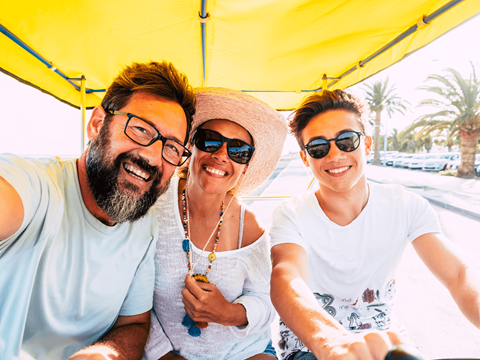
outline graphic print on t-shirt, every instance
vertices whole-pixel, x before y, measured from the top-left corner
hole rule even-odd
[[[309,352],[308,348],[303,344],[301,340],[297,338],[295,334],[286,326],[284,322],[280,319],[279,325],[280,337],[279,344],[278,342],[279,347],[282,351],[281,357],[284,358],[291,353],[295,353],[300,351]],[[335,299],[333,295],[325,294],[313,293],[322,308],[334,318],[336,314],[336,309],[332,306],[331,306]]]
[[[322,294],[318,292],[313,292],[313,294],[322,308],[333,317],[348,330],[354,332],[359,332],[372,329],[383,330],[390,328],[391,324],[391,310],[390,305],[395,293],[395,279],[390,279],[385,286],[380,289],[368,287],[356,298],[335,299],[334,295],[328,294]],[[282,352],[281,357],[285,359],[289,355],[300,351],[305,352],[309,352],[309,350],[284,323],[280,318],[280,340],[278,344]]]

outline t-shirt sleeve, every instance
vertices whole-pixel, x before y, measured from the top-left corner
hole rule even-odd
[[[130,286],[126,297],[123,303],[119,313],[120,316],[130,316],[144,313],[152,308],[153,300],[153,292],[155,272],[154,260],[154,256],[156,240],[156,235],[151,237],[152,238],[145,254],[137,269],[132,282]]]
[[[430,233],[443,233],[436,213],[428,201],[419,195],[410,191],[406,191],[407,195],[408,213],[407,215],[409,220],[408,237],[412,242],[417,238],[422,235]]]
[[[0,242],[0,256],[4,253],[9,246],[17,239],[18,235],[22,233],[32,220],[40,204],[42,194],[49,191],[47,183],[47,179],[40,168],[34,165],[29,161],[14,155],[1,154],[0,157],[0,176],[12,186],[21,198],[24,210],[24,217],[20,228],[10,237]]]
[[[272,224],[270,229],[271,247],[281,244],[288,243],[292,243],[297,244],[306,249],[301,233],[297,219],[297,215],[293,204],[289,202],[284,202],[275,209],[272,215]]]

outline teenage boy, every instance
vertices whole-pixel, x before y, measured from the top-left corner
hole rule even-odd
[[[371,152],[372,138],[366,134],[366,121],[362,113],[362,107],[354,97],[340,90],[312,95],[303,102],[289,125],[301,148],[300,155],[305,165],[311,168],[320,189],[293,198],[283,203],[273,212],[271,232],[273,268],[271,284],[272,301],[281,318],[280,327],[282,359],[383,359],[391,347],[406,341],[401,327],[392,316],[392,307],[395,290],[395,272],[409,238],[419,256],[431,271],[447,288],[463,313],[476,327],[480,327],[480,273],[461,260],[453,246],[443,235],[435,213],[427,201],[398,185],[380,185],[367,182],[365,173],[366,157]]]
[[[96,107],[87,126],[89,146],[78,159],[62,159],[58,158],[30,159],[7,154],[0,155],[0,359],[11,359],[18,355],[38,360],[47,359],[140,359],[149,332],[155,270],[153,259],[157,226],[155,215],[150,208],[166,189],[177,166],[181,165],[189,154],[185,148],[194,112],[195,98],[187,79],[168,62],[135,63],[123,70],[110,86],[100,106]]]

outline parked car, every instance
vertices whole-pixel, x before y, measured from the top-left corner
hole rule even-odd
[[[403,161],[412,157],[414,155],[412,154],[406,154],[394,160],[393,165],[395,167],[402,167],[402,165]]]
[[[424,164],[422,168],[422,170],[427,171],[438,171],[445,170],[447,164],[451,161],[455,160],[459,158],[461,154],[458,152],[454,152],[452,153],[448,153],[438,154],[424,162]]]
[[[417,155],[414,155],[410,160],[408,167],[410,169],[422,169],[424,164],[426,160],[434,156],[436,156],[432,154],[421,154]]]
[[[405,153],[398,153],[387,157],[386,160],[386,165],[389,166],[393,166],[393,164],[395,160],[404,156],[408,154]]]
[[[389,151],[383,152],[385,151],[380,151],[380,160],[382,164],[382,165],[386,165],[387,159],[394,155],[398,154],[400,152],[396,151]]]
[[[447,169],[454,170],[458,169],[461,163],[461,158],[458,159],[447,164]],[[479,164],[480,166],[480,154],[476,154],[475,157],[474,168],[476,169]]]
[[[480,177],[480,164],[476,169],[476,173],[477,177]]]
[[[401,167],[404,168],[409,168],[410,164],[411,161],[415,159],[418,155],[419,154],[413,154],[409,157],[406,157],[402,162]]]

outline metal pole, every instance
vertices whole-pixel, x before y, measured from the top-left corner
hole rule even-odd
[[[82,154],[85,148],[85,121],[86,99],[86,79],[84,75],[82,75],[80,80],[81,84],[80,89],[80,100],[81,122],[81,152]]]
[[[384,156],[385,164],[384,164],[386,167],[386,155],[387,149],[388,131],[388,117],[385,122],[385,128],[384,145]]]

